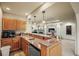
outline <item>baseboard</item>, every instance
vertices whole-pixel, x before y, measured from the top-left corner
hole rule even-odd
[[[76,40],[72,39],[63,38],[60,40],[69,40],[74,41]]]

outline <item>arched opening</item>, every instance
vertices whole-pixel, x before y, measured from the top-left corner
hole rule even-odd
[[[75,17],[76,23],[76,35],[75,48],[75,55],[79,55],[79,19],[78,21],[79,17],[79,6],[78,8],[79,4],[78,2],[72,2],[71,5],[74,11],[75,15],[76,19]]]

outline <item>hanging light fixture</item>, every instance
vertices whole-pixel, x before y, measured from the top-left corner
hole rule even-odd
[[[37,21],[36,20],[36,16],[34,16],[34,21]],[[35,22],[33,23],[36,24]]]
[[[46,20],[45,15],[45,11],[42,11],[43,17],[43,22],[42,20],[43,26],[43,33],[46,34],[46,25],[47,27],[46,23],[45,18]]]
[[[45,21],[45,11],[42,11],[43,15],[43,19],[42,23],[45,23],[43,24],[47,23]]]
[[[42,23],[46,23],[43,19]]]

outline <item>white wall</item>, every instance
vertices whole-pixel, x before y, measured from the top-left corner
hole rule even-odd
[[[46,35],[48,32],[48,28],[55,28],[56,32],[55,34],[63,38],[64,39],[72,40],[76,40],[76,20],[64,20],[61,22],[53,23],[49,22],[45,25],[44,30]],[[66,35],[66,26],[67,26],[70,25],[72,26],[72,35]],[[38,25],[42,26],[40,27],[43,28],[43,24],[41,22],[40,24],[36,24]],[[34,29],[38,29],[36,28],[38,27],[34,26]],[[33,26],[33,25],[32,24],[32,26]]]
[[[28,20],[27,21],[26,32],[27,33],[31,33],[32,31],[32,26],[33,26],[31,22]]]
[[[75,47],[75,54],[78,55],[79,55],[79,13],[76,13],[76,17],[77,25],[77,33],[76,36],[77,34],[76,38]]]
[[[2,29],[2,11],[0,6],[0,38],[1,40],[1,35]],[[1,41],[0,42],[0,48],[1,46]]]
[[[76,40],[76,27],[75,23],[71,22],[65,22],[60,25],[61,27],[60,31],[61,29],[60,33],[61,31],[61,37],[64,39]],[[66,35],[66,26],[67,26],[70,25],[72,26],[72,35]]]
[[[0,6],[0,38],[1,40],[1,36],[2,28],[2,11]]]
[[[75,48],[75,54],[78,55],[79,55],[79,1],[78,3],[76,2],[72,2],[71,5],[75,13],[76,21],[76,35]]]
[[[63,20],[62,22],[52,23],[50,22],[46,24],[46,28],[44,28],[45,30],[46,35],[48,32],[48,28],[55,28],[56,32],[56,36],[57,35],[63,38],[63,39],[76,40],[76,27],[75,23],[76,25],[76,20]],[[72,35],[66,35],[66,26],[67,26],[70,25],[72,26]],[[40,23],[42,26],[40,27],[44,26]]]
[[[52,5],[45,9],[41,8],[43,7],[39,8],[32,13],[31,18],[33,21],[34,19],[34,17],[32,16],[36,15],[36,17],[37,15],[36,20],[41,20],[41,21],[42,22],[43,17],[42,19],[42,15],[41,11],[45,10],[46,12],[46,14],[47,18],[45,18],[51,21],[55,20],[53,19],[55,18],[56,20],[59,19],[59,20],[64,19],[62,20],[63,24],[60,25],[58,22],[58,24],[54,23],[50,23],[50,21],[47,25],[47,26],[45,29],[45,33],[47,33],[48,29],[47,31],[48,28],[47,27],[51,27],[55,27],[57,32],[55,33],[59,36],[63,36],[61,37],[65,39],[75,40],[76,38],[76,27],[75,26],[76,20],[74,20],[74,16],[75,16],[74,12],[71,6],[70,7],[70,3],[61,3],[63,4],[59,3],[60,4],[56,3],[58,4],[52,3],[54,4],[50,4]],[[72,35],[66,35],[66,27],[67,23],[71,23],[72,27]],[[67,6],[67,8],[62,8],[60,7],[65,7],[63,6]],[[41,22],[40,24],[41,24],[41,27],[43,27],[42,23]],[[61,13],[61,17],[60,15]],[[54,17],[52,16],[56,16]],[[53,5],[54,5],[54,6],[53,7]],[[46,7],[47,7],[47,6],[46,5]],[[58,8],[57,9],[57,7],[58,7]],[[64,13],[64,11],[65,11],[65,12]],[[39,17],[39,18],[38,19],[38,17]],[[59,17],[60,18],[58,18],[58,17]],[[50,20],[50,18],[51,18],[51,19]],[[63,20],[64,20],[64,21],[63,22]],[[55,25],[54,26],[54,24],[55,24]],[[32,24],[32,26],[33,26],[33,25]],[[35,28],[36,28],[36,27],[35,26]]]
[[[3,13],[3,18],[8,18],[20,20],[26,20],[26,18],[25,17],[12,14],[7,13]]]

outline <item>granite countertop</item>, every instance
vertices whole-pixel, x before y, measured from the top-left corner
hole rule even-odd
[[[26,35],[24,36],[20,36],[23,38],[28,41],[28,42],[32,44],[38,48],[41,49],[40,44],[42,44],[48,47],[53,46],[54,43],[57,43],[58,45],[58,40],[57,42],[56,38],[52,38],[47,40],[43,40],[31,37],[31,36]]]
[[[33,41],[32,37],[25,35],[27,36],[20,36],[23,38],[33,45],[39,49],[42,49],[40,47],[40,43],[35,40],[35,38]]]
[[[31,33],[32,34],[42,36],[46,37],[50,37],[51,36],[43,34]]]

